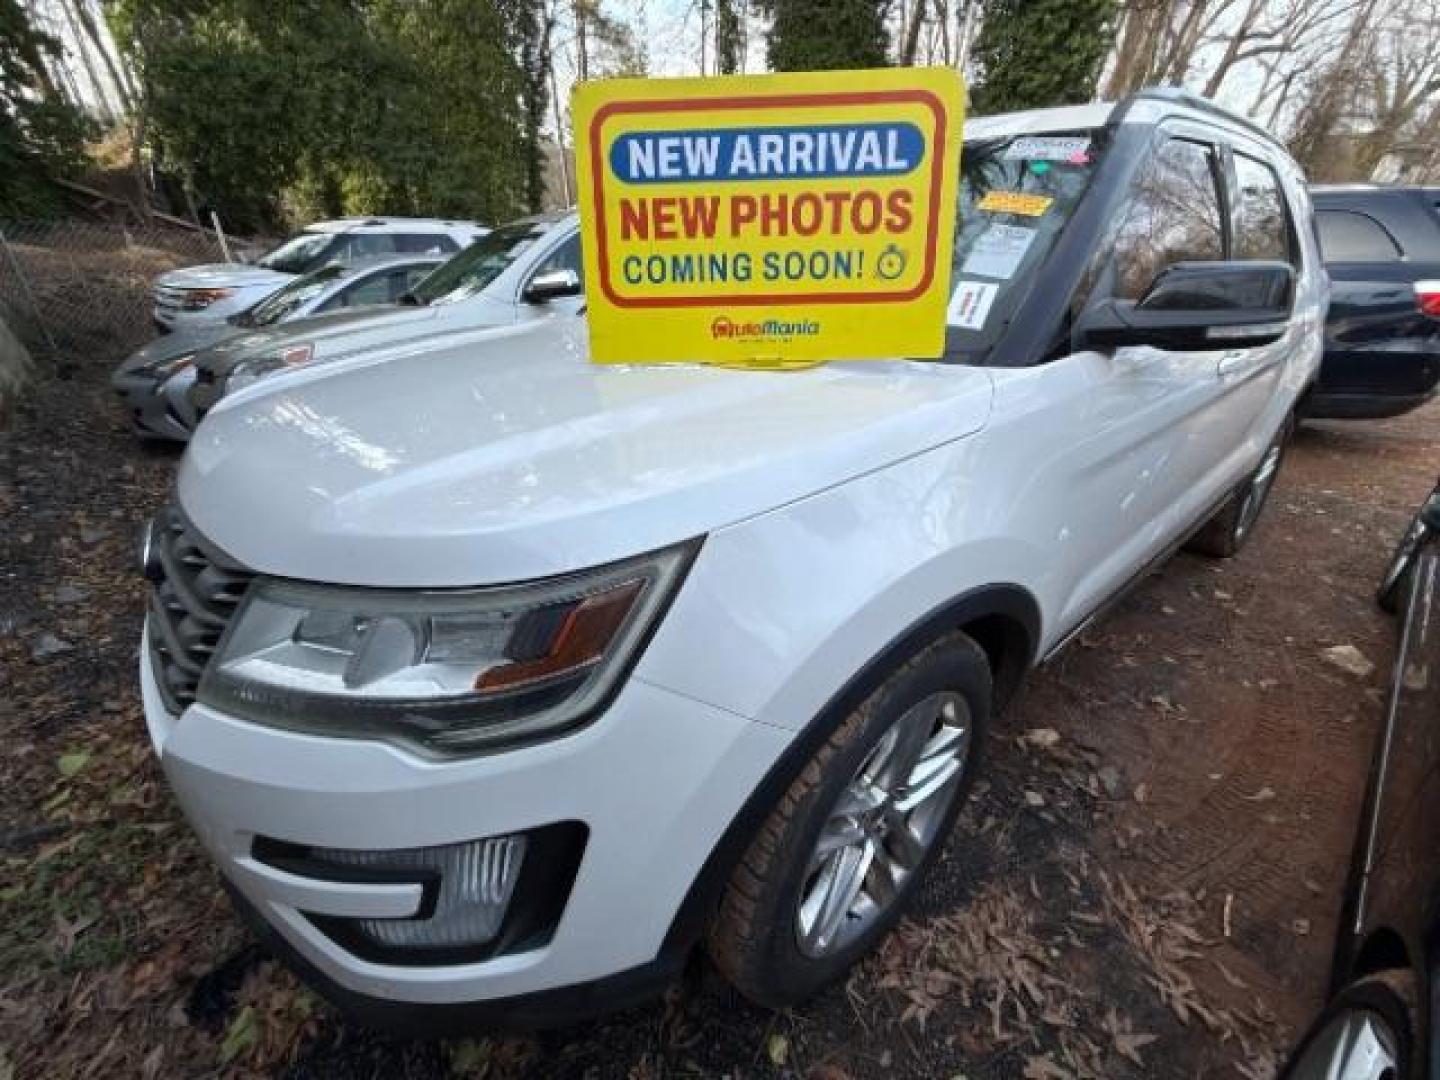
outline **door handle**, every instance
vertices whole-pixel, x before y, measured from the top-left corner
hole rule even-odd
[[[1218,373],[1222,375],[1231,374],[1240,370],[1244,364],[1247,357],[1246,350],[1227,350],[1220,358],[1218,365]]]

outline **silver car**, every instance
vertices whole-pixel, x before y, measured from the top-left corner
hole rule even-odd
[[[194,357],[195,381],[189,392],[190,414],[200,418],[225,395],[260,379],[318,364],[355,359],[366,363],[397,347],[408,353],[464,342],[472,336],[486,336],[497,328],[549,318],[573,317],[585,306],[578,217],[572,210],[525,218],[497,228],[449,260],[410,292],[398,310],[331,315],[283,325],[219,343]]]
[[[294,279],[251,307],[214,326],[182,330],[159,337],[129,356],[112,375],[112,384],[123,399],[137,434],[145,438],[186,441],[196,420],[186,395],[194,380],[193,360],[197,353],[231,339],[244,338],[266,328],[320,314],[395,303],[450,256],[439,254],[413,254],[372,259],[348,264],[332,263]]]

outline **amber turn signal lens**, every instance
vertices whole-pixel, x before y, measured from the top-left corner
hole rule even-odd
[[[517,661],[488,669],[476,680],[476,690],[499,691],[521,688],[573,674],[599,661],[621,627],[644,587],[644,581],[636,580],[578,602],[565,617],[554,637],[547,653],[537,658]]]

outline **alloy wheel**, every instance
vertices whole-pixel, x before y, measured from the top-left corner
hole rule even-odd
[[[1373,1012],[1350,1009],[1338,1014],[1311,1043],[1290,1074],[1296,1080],[1395,1080],[1398,1076],[1398,1054],[1394,1035]]]
[[[971,752],[971,721],[966,700],[956,691],[933,693],[906,711],[881,737],[831,808],[808,860],[797,907],[795,931],[800,952],[812,957],[828,956],[856,939],[895,903],[902,889],[938,840],[941,826],[961,784]]]

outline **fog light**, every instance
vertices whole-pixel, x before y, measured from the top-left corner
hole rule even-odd
[[[312,858],[323,864],[366,871],[415,875],[416,879],[435,881],[433,909],[412,919],[356,919],[350,924],[363,936],[384,948],[437,950],[487,944],[498,934],[515,890],[527,847],[526,837],[516,835],[420,849],[381,851],[364,851],[318,848],[311,849]]]

